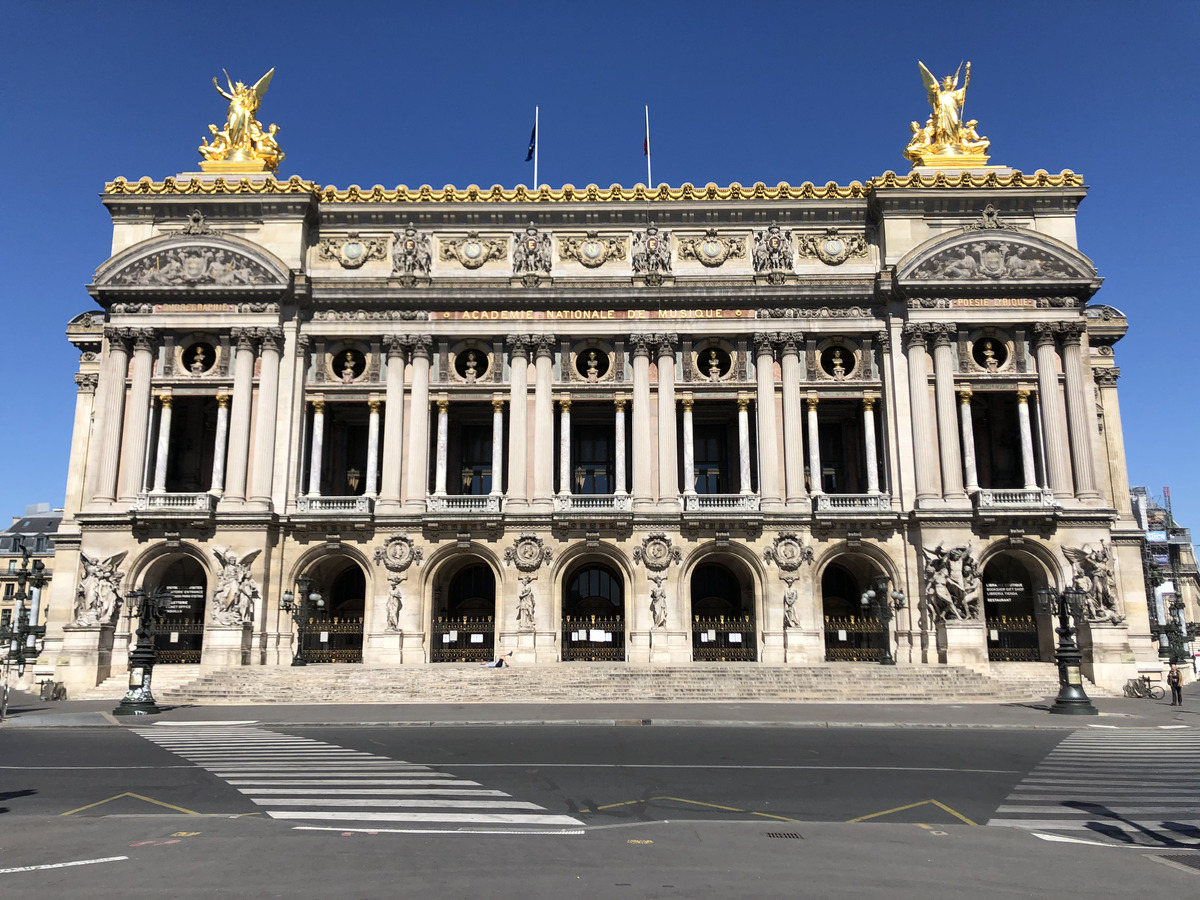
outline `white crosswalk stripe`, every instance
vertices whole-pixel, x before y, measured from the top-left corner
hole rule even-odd
[[[1118,844],[1200,848],[1200,778],[1197,774],[1200,757],[1200,732],[1166,732],[1155,729],[1123,729],[1119,732],[1083,730],[1072,733],[1017,785],[986,824],[1078,836],[1084,831],[1092,839]]]
[[[308,738],[284,735],[248,725],[231,727],[214,725],[134,728],[139,735],[224,780],[275,819],[310,823],[293,827],[310,829],[325,824],[339,831],[435,832],[581,834],[584,824],[574,817],[549,813],[537,803],[517,800],[502,791],[483,787],[479,782],[436,771],[430,767],[337,746]]]

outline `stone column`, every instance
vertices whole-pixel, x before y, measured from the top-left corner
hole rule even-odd
[[[309,482],[308,496],[320,496],[324,427],[324,415],[325,401],[321,399],[313,400],[313,419],[311,443]]]
[[[1019,389],[1017,393],[1018,403],[1018,413],[1021,441],[1022,467],[1024,482],[1024,489],[1037,491],[1038,487],[1029,406],[1028,402],[1030,391],[1026,389]]]
[[[106,328],[105,334],[108,340],[108,353],[101,370],[96,397],[96,431],[98,435],[93,475],[87,491],[89,498],[104,502],[113,502],[116,497],[116,487],[120,458],[121,435],[126,397],[125,382],[128,373],[130,343],[133,333],[131,329]]]
[[[680,401],[683,409],[683,491],[684,495],[695,495],[696,476],[694,462],[694,444],[693,413],[694,399],[690,393],[682,396]]]
[[[503,493],[503,464],[504,442],[504,422],[503,418],[504,400],[498,396],[493,396],[492,403],[493,408],[491,482],[490,495],[500,497]]]
[[[227,443],[229,411],[229,395],[221,393],[216,396],[218,406],[214,444],[214,456],[211,483],[209,493],[218,496],[223,495]]]
[[[527,449],[528,443],[527,428],[528,380],[528,335],[508,335],[507,340],[511,352],[510,375],[510,410],[507,490],[504,508],[506,512],[527,510]]]
[[[1098,499],[1100,494],[1096,486],[1093,462],[1094,458],[1092,436],[1095,425],[1095,412],[1089,400],[1088,381],[1090,377],[1090,367],[1084,360],[1081,347],[1082,337],[1085,327],[1082,323],[1070,323],[1064,328],[1063,347],[1063,367],[1065,376],[1067,407],[1072,465],[1075,478],[1076,496],[1080,499]]]
[[[930,500],[940,496],[937,486],[936,455],[933,426],[929,408],[926,342],[923,326],[912,324],[905,326],[904,332],[906,336],[915,470],[916,496],[917,500]]]
[[[121,439],[122,462],[118,498],[122,500],[133,500],[142,489],[146,459],[149,422],[151,410],[151,381],[154,365],[155,337],[151,329],[138,329],[135,334],[129,398],[125,411],[124,428]]]
[[[964,385],[959,391],[961,429],[966,487],[967,492],[973,494],[979,490],[971,406],[972,390]]]
[[[820,450],[818,415],[817,408],[820,399],[816,396],[807,396],[807,415],[811,492],[814,496],[824,493]]]
[[[756,348],[756,409],[759,467],[759,490],[762,509],[781,508],[782,502],[779,481],[778,439],[775,406],[774,371],[774,359],[772,335],[758,333],[753,336]]]
[[[935,393],[943,494],[944,499],[960,500],[965,498],[962,471],[962,459],[958,437],[958,426],[954,396],[954,374],[957,367],[953,342],[955,325],[938,325],[934,351]]]
[[[739,486],[741,495],[753,495],[753,489],[751,477],[751,469],[748,412],[749,398],[740,394],[737,399],[739,444]]]
[[[368,399],[369,418],[368,431],[367,465],[365,488],[365,495],[376,498],[378,490],[379,448],[379,423],[381,403],[377,398]]]
[[[874,396],[863,397],[864,446],[866,458],[868,493],[873,494],[880,493],[879,485],[878,456],[874,409],[876,401]]]
[[[804,465],[802,407],[800,391],[800,369],[799,346],[803,340],[803,333],[781,333],[781,373],[783,398],[785,500],[789,505],[807,497],[803,474]]]
[[[245,501],[251,419],[252,385],[255,351],[253,329],[236,328],[231,332],[236,344],[232,408],[230,416],[227,485],[223,499],[224,503],[241,504]]]
[[[659,479],[658,504],[660,508],[675,510],[680,508],[678,477],[678,454],[675,403],[674,371],[676,334],[662,334],[657,336],[658,404],[658,461]]]
[[[614,400],[615,411],[614,430],[614,495],[626,495],[626,398],[619,397]]]
[[[651,477],[650,404],[649,371],[650,335],[636,334],[630,336],[633,360],[633,399],[632,444],[640,455],[633,466],[632,479],[632,505],[634,509],[649,507],[652,503],[653,486]]]
[[[384,422],[383,429],[383,458],[380,499],[377,508],[378,512],[393,513],[399,510],[401,491],[402,458],[405,357],[406,340],[400,335],[385,336],[383,343],[387,353],[387,367]]]
[[[429,445],[429,386],[431,335],[417,335],[412,340],[412,376],[410,422],[407,451],[408,463],[408,479],[405,506],[412,511],[425,511],[429,477],[428,467]]]
[[[533,506],[542,511],[552,510],[554,457],[553,436],[553,369],[554,335],[536,335],[535,339],[534,456],[533,463],[534,479]]]
[[[443,395],[436,399],[437,415],[435,477],[434,496],[447,496],[447,463],[448,441],[448,398]]]
[[[255,420],[255,455],[250,490],[251,501],[267,508],[271,505],[274,468],[281,348],[283,338],[282,329],[264,329],[261,334],[260,364],[258,402]]]
[[[172,394],[162,394],[159,398],[161,407],[157,451],[155,460],[153,493],[165,493],[166,489],[165,483],[167,472],[172,411]]]
[[[1068,458],[1067,441],[1063,426],[1064,416],[1059,390],[1055,341],[1055,323],[1035,323],[1035,353],[1038,375],[1042,428],[1049,485],[1056,497],[1072,497],[1073,488]]]
[[[568,496],[572,493],[571,486],[572,473],[571,468],[571,416],[570,412],[572,400],[568,397],[563,397],[560,401],[560,436],[559,459],[560,476],[559,483],[559,495]]]

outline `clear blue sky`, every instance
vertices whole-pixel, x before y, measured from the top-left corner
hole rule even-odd
[[[541,108],[540,181],[555,186],[644,182],[643,105],[649,103],[656,183],[848,182],[909,166],[901,156],[911,120],[927,115],[917,59],[940,75],[973,61],[967,110],[992,142],[992,162],[1030,171],[1070,168],[1084,175],[1091,191],[1078,217],[1079,244],[1107,281],[1095,299],[1129,315],[1131,334],[1117,346],[1123,418],[1132,484],[1171,485],[1178,520],[1200,528],[1196,386],[1200,344],[1200,292],[1197,288],[1200,7],[1196,0],[1002,2],[946,4],[769,2],[545,2],[236,3],[40,2],[9,0],[4,5],[1,158],[5,180],[0,247],[0,293],[5,325],[0,362],[4,440],[0,445],[0,516],[21,513],[27,502],[63,503],[75,391],[76,354],[62,333],[70,316],[95,307],[84,288],[111,246],[110,221],[97,196],[114,176],[161,178],[197,168],[196,145],[226,108],[210,82],[223,68],[247,83],[277,68],[259,118],[281,125],[282,171],[327,185],[512,185],[532,182],[532,165],[523,162],[536,103]]]

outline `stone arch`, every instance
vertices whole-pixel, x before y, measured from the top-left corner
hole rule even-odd
[[[176,547],[164,542],[160,542],[144,550],[128,567],[126,576],[124,590],[143,588],[142,581],[155,563],[166,557],[181,555],[188,556],[200,564],[203,569],[208,583],[213,585],[216,575],[215,560],[200,548],[189,543],[180,542]]]
[[[483,545],[471,541],[465,549],[456,543],[434,550],[425,565],[426,570],[422,584],[423,615],[430,644],[429,662],[484,662],[493,660],[503,607],[504,572],[495,554]],[[476,569],[482,569],[486,578],[481,578]]]
[[[1036,591],[1047,586],[1058,590],[1070,583],[1069,571],[1048,546],[1035,541],[1022,541],[1019,545],[1005,539],[990,545],[980,553],[981,608],[987,631],[988,659],[992,662],[1048,662],[1054,659],[1054,623],[1038,611]]]
[[[882,571],[893,584],[899,584],[897,567],[890,556],[875,545],[865,543],[853,548],[846,541],[828,548],[815,563],[813,581],[814,603],[824,630],[825,660],[830,661],[871,661],[880,659],[890,645],[891,635],[870,612],[864,613],[860,600],[862,593],[868,589],[874,576]]]
[[[704,545],[688,556],[681,584],[686,586],[683,606],[692,644],[692,659],[696,661],[757,662],[760,657],[760,638],[766,607],[763,572],[759,560],[745,548],[734,544],[720,548],[715,542]]]
[[[165,542],[154,545],[141,554],[130,568],[129,584],[147,592],[164,587],[168,592],[166,614],[154,638],[158,662],[165,664],[198,664],[201,660],[206,622],[217,570],[210,553],[207,557],[200,549],[190,544],[170,545]]]
[[[827,566],[840,556],[849,555],[866,557],[876,564],[889,578],[895,584],[901,584],[900,571],[892,556],[872,543],[864,543],[852,548],[848,542],[843,541],[832,545],[823,552],[813,565],[814,575],[814,584],[819,584]]]
[[[1070,569],[1065,557],[1060,559],[1049,546],[1037,541],[1025,540],[1018,544],[1006,538],[990,544],[979,552],[979,566],[981,573],[995,557],[1003,553],[1028,557],[1039,565],[1048,585],[1059,591],[1070,583]]]
[[[288,287],[291,277],[290,269],[284,261],[257,243],[235,235],[214,232],[190,234],[174,232],[146,239],[121,251],[100,265],[89,288],[94,296],[112,292],[129,293],[144,292],[158,296],[169,290],[259,293],[266,291],[277,294]]]
[[[320,594],[321,605],[309,611],[312,622],[302,628],[299,638],[304,659],[308,662],[362,662],[364,633],[373,627],[372,620],[375,613],[376,577],[372,566],[363,552],[353,545],[342,544],[332,547],[323,544],[306,550],[293,564],[283,590],[292,590],[302,575],[312,580],[310,591]]]
[[[632,573],[623,556],[610,547],[605,548],[608,553],[584,546],[560,560],[553,577],[554,612],[561,631],[560,658],[564,661],[625,661],[628,634],[632,621],[630,606],[634,593]],[[578,587],[582,603],[568,609],[568,594]],[[619,596],[619,606],[612,601],[614,590]],[[588,606],[587,600],[594,602],[595,606]]]
[[[562,616],[562,594],[566,587],[565,580],[578,563],[589,557],[593,557],[614,567],[624,579],[625,602],[628,607],[635,583],[635,573],[631,562],[624,552],[614,545],[601,541],[596,547],[590,548],[583,542],[577,542],[565,549],[551,561],[551,581],[555,602],[554,611],[555,619],[560,621]]]
[[[760,623],[765,620],[767,600],[767,575],[765,567],[760,557],[743,544],[731,542],[726,546],[720,546],[714,542],[708,542],[692,550],[683,561],[680,582],[689,586],[689,595],[691,582],[696,569],[705,564],[714,563],[720,564],[720,557],[733,558],[744,567],[748,585],[753,592],[755,620]],[[690,601],[688,607],[690,616]]]

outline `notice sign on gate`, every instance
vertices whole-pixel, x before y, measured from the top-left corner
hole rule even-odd
[[[166,592],[165,614],[172,616],[186,615],[191,613],[193,609],[198,609],[203,606],[205,589],[203,585],[180,585],[178,586],[166,586],[162,589]]]
[[[1026,594],[1026,586],[1020,583],[985,583],[985,597],[988,602],[995,603],[1005,603],[1023,599]]]

